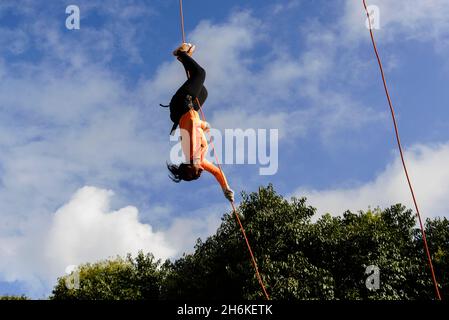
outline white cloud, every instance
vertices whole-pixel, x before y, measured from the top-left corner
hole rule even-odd
[[[140,250],[151,252],[158,258],[165,259],[175,254],[175,249],[169,243],[163,233],[153,231],[151,226],[138,222],[138,209],[130,206],[111,212],[110,199],[113,192],[92,187],[84,187],[76,192],[68,203],[56,211],[45,241],[46,246],[44,251],[47,261],[46,266],[55,268],[53,272],[60,270],[68,265],[92,261],[117,255],[135,254]]]
[[[292,0],[288,1],[284,1],[283,3],[278,3],[274,4],[272,10],[273,14],[277,15],[285,11],[294,9],[300,6],[301,5],[301,1],[299,0]]]
[[[28,35],[24,31],[20,30],[13,30],[4,28],[0,28],[0,33],[2,36],[0,39],[0,50],[17,55],[21,54],[27,49],[28,41]]]
[[[340,188],[320,190],[300,188],[294,194],[298,196],[306,196],[312,206],[317,207],[319,213],[329,213],[338,215],[349,209],[354,212],[360,210],[366,210],[370,207],[374,208],[378,206],[384,208],[400,202],[413,210],[414,208],[407,182],[403,170],[401,161],[397,158],[394,162],[390,164],[373,180],[352,188]],[[418,145],[411,148],[405,153],[406,160],[421,212],[423,217],[449,216],[449,170],[449,143],[433,146]]]

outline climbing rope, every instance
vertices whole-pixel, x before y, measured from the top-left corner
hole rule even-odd
[[[415,195],[415,194],[407,168],[400,138],[398,127],[396,120],[395,112],[393,106],[389,92],[383,67],[380,56],[378,52],[374,36],[372,29],[371,19],[369,11],[365,0],[363,0],[363,4],[368,18],[370,34],[373,46],[380,70],[385,91],[388,102],[390,109],[393,122],[398,147],[403,167],[414,204],[419,222],[423,240],[424,247],[426,252],[428,263],[429,265],[436,294],[438,300],[442,300],[439,289],[434,270],[429,248],[428,245],[425,230],[423,225],[419,208]]]
[[[233,201],[230,201],[232,209],[246,243],[256,275],[256,276],[261,287],[264,295],[267,300],[271,300],[268,294],[261,276],[259,272],[258,266],[254,255],[249,242],[244,228],[238,215],[237,210]],[[182,0],[179,0],[180,14],[181,22],[182,40],[184,44],[186,41],[184,25],[183,5]],[[214,154],[217,165],[222,175],[224,175],[222,168],[218,159],[217,153],[215,151],[214,145],[211,138],[209,142],[211,147]],[[203,121],[207,121],[200,102],[198,98],[195,99],[199,107]],[[189,75],[187,72],[187,78]]]
[[[185,30],[184,26],[184,22],[183,5],[182,0],[179,0],[180,16],[181,20],[181,24],[182,42],[185,43],[186,43]]]

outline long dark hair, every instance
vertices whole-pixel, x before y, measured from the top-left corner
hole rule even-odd
[[[186,179],[185,170],[188,166],[188,164],[183,163],[179,165],[175,165],[173,164],[167,163],[167,167],[170,173],[169,178],[176,183],[178,183],[182,181],[182,180],[186,181],[190,181],[192,179]]]

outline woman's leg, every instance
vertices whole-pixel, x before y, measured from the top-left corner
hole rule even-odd
[[[183,94],[188,94],[194,98],[202,98],[199,100],[204,100],[204,90],[205,92],[204,84],[206,73],[204,69],[192,58],[185,52],[181,52],[178,57],[178,59],[183,65],[185,69],[189,76],[189,78],[181,87],[178,91]]]

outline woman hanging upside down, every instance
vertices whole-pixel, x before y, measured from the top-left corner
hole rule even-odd
[[[223,172],[216,166],[210,162],[205,158],[208,148],[208,144],[204,132],[210,130],[210,125],[206,122],[201,120],[197,112],[204,103],[208,95],[204,83],[206,74],[204,69],[191,57],[195,49],[195,45],[184,43],[172,53],[183,65],[189,78],[177,91],[170,101],[170,118],[174,123],[172,133],[179,124],[181,135],[181,140],[182,150],[186,158],[187,162],[179,165],[167,164],[168,169],[171,173],[170,178],[175,182],[197,180],[204,169],[214,175],[221,187],[226,198],[230,201],[234,202],[234,193],[229,186]]]

